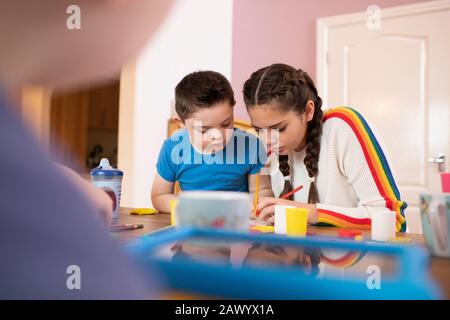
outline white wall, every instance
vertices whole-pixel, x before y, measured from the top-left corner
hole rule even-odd
[[[169,15],[157,33],[135,62],[124,67],[121,78],[119,126],[118,167],[124,171],[124,176],[121,205],[128,207],[147,207],[151,205],[150,200],[151,183],[156,172],[155,167],[161,145],[167,134],[167,127],[174,101],[174,88],[184,75],[192,71],[209,69],[220,72],[231,80],[232,22],[233,0],[177,0]]]

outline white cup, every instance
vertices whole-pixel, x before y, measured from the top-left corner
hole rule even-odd
[[[295,208],[295,206],[279,205],[275,205],[274,214],[274,232],[278,234],[287,234],[286,215],[286,209],[289,208]]]
[[[178,202],[175,212],[175,216],[176,226],[181,228],[185,227],[212,228],[217,228],[242,231],[248,232],[249,228],[249,223],[252,206],[252,202],[249,193],[224,191],[184,191],[179,194]]]
[[[369,212],[371,216],[371,236],[372,240],[379,241],[386,241],[392,238],[395,238],[396,234],[396,212],[388,210],[387,208],[370,208]]]

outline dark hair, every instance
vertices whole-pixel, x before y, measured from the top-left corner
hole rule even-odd
[[[273,64],[273,65],[260,69],[252,74],[250,78],[245,82],[243,91],[245,104],[248,109],[263,104],[268,104],[274,100],[279,103],[280,108],[286,111],[294,111],[300,114],[304,114],[308,100],[313,100],[315,107],[314,116],[308,123],[306,138],[306,155],[304,161],[309,177],[313,178],[310,184],[308,199],[308,203],[315,203],[319,202],[318,192],[315,179],[318,174],[318,166],[322,128],[322,123],[323,113],[321,109],[322,101],[312,80],[308,74],[301,69],[297,69],[285,64]],[[290,169],[288,155],[279,156],[280,170],[285,177],[290,176]],[[293,189],[290,181],[286,180],[282,195]]]
[[[318,248],[303,247],[297,247],[298,251],[303,250],[304,254],[309,256],[311,263],[311,271],[310,276],[317,276],[319,273],[319,265],[321,261],[321,252]],[[275,254],[280,256],[286,253],[284,246],[259,243],[253,243],[249,249],[247,255],[244,260],[244,264],[251,264],[251,261],[249,261],[249,256],[251,251],[264,249]],[[298,258],[291,262],[291,266],[305,266]],[[265,247],[262,246],[265,245]]]
[[[198,71],[186,75],[177,85],[175,89],[175,108],[178,115],[183,121],[193,113],[201,109],[210,107],[217,103],[228,101],[233,107],[235,104],[234,94],[230,83],[222,74],[212,71]]]

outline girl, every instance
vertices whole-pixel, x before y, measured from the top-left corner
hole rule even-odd
[[[323,224],[344,227],[370,228],[371,214],[375,211],[396,211],[397,231],[406,231],[406,223],[403,212],[407,204],[400,200],[400,195],[387,161],[379,142],[368,124],[356,110],[343,107],[331,109],[323,113],[321,99],[313,82],[307,73],[284,64],[274,64],[254,72],[244,85],[244,100],[253,126],[256,130],[267,129],[267,147],[280,156],[272,158],[269,171],[274,194],[280,196],[290,191],[293,187],[301,184],[305,187],[288,200],[270,197],[262,197],[258,204],[261,218],[273,223],[274,205],[291,205],[309,209],[308,222],[315,224]],[[278,138],[274,138],[275,130],[278,134]]]

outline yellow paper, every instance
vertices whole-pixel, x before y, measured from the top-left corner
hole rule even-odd
[[[175,215],[176,207],[178,203],[178,199],[173,199],[171,200],[170,201],[170,205],[171,225],[175,226],[176,224],[176,219]]]
[[[287,236],[295,236],[302,237],[306,236],[307,230],[308,216],[309,210],[304,208],[286,208],[286,216]]]
[[[251,231],[252,230],[258,231],[264,233],[273,233],[274,231],[274,226],[268,226],[258,225],[255,225],[250,227]]]
[[[156,209],[152,208],[136,208],[130,211],[131,216],[132,215],[150,215],[158,213],[158,211]]]

